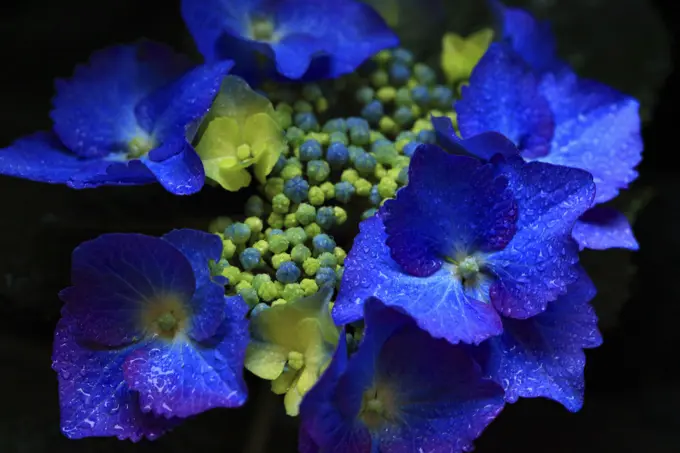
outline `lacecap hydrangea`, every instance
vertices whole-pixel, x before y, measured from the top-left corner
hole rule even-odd
[[[265,0],[238,2],[203,0],[182,2],[180,13],[204,61],[196,63],[161,44],[144,41],[99,50],[67,80],[57,81],[52,113],[53,129],[18,139],[0,152],[0,174],[83,189],[101,186],[159,183],[172,194],[189,195],[204,190],[249,191],[238,214],[215,218],[204,230],[178,229],[159,237],[110,232],[81,244],[72,254],[71,286],[59,293],[64,304],[55,334],[53,365],[59,384],[62,432],[70,438],[113,436],[134,441],[157,438],[187,419],[214,408],[238,408],[248,400],[244,372],[269,381],[290,416],[300,417],[300,452],[466,452],[507,403],[534,397],[552,398],[570,411],[579,411],[584,399],[585,350],[602,344],[591,302],[597,290],[578,259],[581,249],[638,248],[626,216],[605,204],[635,179],[642,148],[637,100],[598,82],[582,79],[557,54],[549,25],[535,20],[528,12],[489,2],[498,27],[479,30],[468,36],[446,32],[438,55],[399,46],[399,37],[429,32],[410,13],[415,3],[348,0]]]

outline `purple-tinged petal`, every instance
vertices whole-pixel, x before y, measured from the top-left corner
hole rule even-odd
[[[577,278],[578,247],[571,236],[574,223],[591,205],[595,190],[591,175],[582,170],[537,162],[525,163],[519,157],[497,162],[499,172],[508,178],[510,188],[517,198],[518,211],[517,232],[505,249],[490,255],[487,262],[497,278],[490,291],[491,302],[504,316],[523,319],[537,314],[545,310],[547,303],[562,295]]]
[[[556,71],[566,66],[557,56],[555,39],[548,21],[538,21],[529,13],[522,9],[505,7],[500,1],[492,0],[495,15],[500,23],[502,40],[510,45],[535,71],[540,72]]]
[[[424,277],[434,274],[439,269],[446,258],[455,258],[460,251],[467,253],[502,249],[514,235],[517,212],[512,193],[507,189],[507,180],[494,174],[493,166],[470,157],[450,155],[434,145],[421,145],[416,150],[409,169],[409,184],[397,193],[396,199],[387,201],[382,212],[392,258],[408,273],[415,276]]]
[[[551,163],[584,169],[592,174],[597,187],[595,202],[600,204],[617,196],[620,189],[626,188],[638,175],[634,169],[641,159],[643,144],[640,131],[639,105],[638,101],[611,88],[593,81],[579,79],[571,71],[564,71],[556,75],[549,74],[542,80],[541,91],[550,104],[557,119],[555,133],[550,153],[540,160]]]
[[[201,120],[208,112],[224,78],[233,66],[233,62],[227,60],[210,65],[206,64],[199,66],[164,88],[154,91],[136,106],[136,116],[139,122],[147,127],[157,139],[163,140],[168,134],[178,130],[187,132],[187,128]]]
[[[476,352],[487,373],[505,388],[505,397],[508,402],[515,402],[521,397],[547,397],[559,402],[572,412],[578,411],[583,403],[585,355],[582,348],[595,348],[603,342],[597,327],[597,318],[593,309],[588,303],[595,295],[595,287],[582,269],[579,280],[569,287],[567,294],[550,303],[546,311],[528,320],[503,319],[504,333],[482,344]]]
[[[196,280],[196,286],[200,286],[209,281],[210,277],[209,261],[219,261],[221,257],[223,245],[219,236],[214,234],[192,229],[178,229],[165,234],[161,238],[168,242],[181,251],[184,256],[188,259],[192,266]]]
[[[154,183],[156,179],[146,166],[138,159],[126,161],[111,161],[101,160],[97,161],[106,164],[105,171],[94,173],[81,172],[74,174],[71,179],[67,184],[70,187],[76,189],[85,189],[94,188],[102,186],[121,185],[138,185]]]
[[[127,356],[138,344],[121,349],[91,348],[86,344],[79,343],[76,322],[67,315],[58,322],[55,334],[53,360],[52,368],[58,373],[61,420],[61,430],[67,438],[76,439],[87,437],[115,436],[122,440],[129,439],[134,442],[144,438],[155,439],[175,426],[177,422],[143,413],[140,408],[138,395],[129,389],[123,378],[123,364]]]
[[[195,342],[185,337],[178,336],[172,341],[156,340],[145,347],[138,349],[127,358],[124,367],[125,380],[130,388],[138,392],[142,410],[166,417],[177,417],[184,418],[218,407],[237,407],[243,405],[247,397],[247,389],[242,375],[246,348],[248,341],[248,323],[246,319],[247,306],[240,296],[227,298],[226,317],[214,337],[202,342]]]
[[[486,132],[468,138],[464,140],[458,137],[453,126],[451,119],[447,117],[438,117],[432,116],[431,121],[437,135],[437,144],[452,154],[461,155],[469,155],[480,158],[484,160],[489,160],[497,154],[507,157],[516,155],[520,152],[515,145],[507,138],[500,133],[492,132]]]
[[[185,57],[175,54],[173,50],[163,44],[142,41],[134,44],[114,46],[94,53],[88,64],[76,67],[73,77],[68,80],[58,80],[56,84],[57,94],[53,101],[54,109],[51,113],[56,133],[70,150],[81,156],[102,157],[115,152],[126,151],[128,144],[134,138],[152,132],[142,130],[135,116],[135,105],[151,92],[178,77],[191,67],[190,61]]]
[[[298,445],[298,449],[299,453],[319,453],[319,448],[305,429],[301,427],[299,430]]]
[[[167,299],[173,299],[181,303],[190,300],[194,294],[195,280],[190,264],[184,255],[174,247],[161,239],[137,234],[105,234],[93,240],[83,243],[74,250],[72,257],[71,287],[64,289],[59,296],[66,303],[65,307],[77,323],[81,338],[101,345],[116,346],[135,341],[146,333],[148,326],[143,323],[144,310]]]
[[[341,325],[362,319],[364,302],[371,296],[377,297],[390,306],[400,308],[414,318],[419,326],[437,338],[444,338],[453,343],[478,343],[491,336],[499,334],[502,329],[500,318],[491,304],[479,301],[468,295],[460,282],[453,274],[452,265],[445,263],[439,271],[426,278],[416,277],[404,273],[401,268],[390,256],[390,251],[385,242],[387,238],[382,221],[377,215],[360,223],[360,233],[356,238],[345,263],[345,269],[339,293],[333,309],[333,319]]]
[[[154,175],[160,184],[167,190],[176,195],[189,195],[199,192],[203,187],[205,180],[205,173],[203,163],[194,149],[182,135],[169,138],[159,147],[151,151],[147,157],[142,160],[144,164]],[[163,160],[156,160],[162,156]]]
[[[588,248],[598,250],[603,250],[611,248],[622,248],[632,250],[638,250],[639,246],[632,231],[631,225],[625,215],[616,209],[602,206],[597,206],[589,210],[577,220],[572,233],[574,238],[579,245],[580,249]]]
[[[70,182],[72,178],[86,178],[101,174],[106,174],[107,167],[112,163],[95,159],[81,158],[67,150],[55,135],[50,132],[39,132],[20,138],[7,148],[0,150],[0,174],[42,182],[57,184],[65,184]]]
[[[499,132],[514,142],[525,157],[534,158],[548,154],[555,126],[550,106],[538,90],[538,81],[532,69],[508,45],[493,43],[473,71],[468,86],[463,89],[462,98],[454,105],[458,116],[458,124],[462,137],[467,138],[489,131]]]

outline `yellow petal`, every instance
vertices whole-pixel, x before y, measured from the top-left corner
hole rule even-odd
[[[219,92],[214,101],[208,116],[209,119],[217,117],[229,117],[235,120],[239,124],[244,124],[247,118],[257,113],[268,113],[273,114],[274,110],[270,101],[265,97],[252,90],[248,84],[242,79],[236,76],[228,75],[223,81]]]
[[[274,394],[284,394],[288,392],[294,384],[299,374],[299,370],[287,369],[276,379],[272,381],[271,388]]]
[[[486,28],[478,31],[466,38],[454,33],[448,33],[444,35],[442,43],[441,66],[449,82],[455,82],[468,79],[473,70],[490,45],[493,38],[493,29]]]
[[[287,351],[276,345],[256,341],[252,341],[247,347],[245,361],[245,368],[262,379],[271,380],[277,379],[283,372],[287,357]]]
[[[236,148],[243,142],[241,138],[241,130],[236,120],[224,117],[226,118],[216,118],[209,122],[196,147],[196,151],[203,161],[231,156],[235,158],[236,154]]]
[[[297,386],[292,386],[286,394],[284,398],[284,404],[286,412],[289,416],[297,416],[299,413],[299,408],[303,395],[301,395],[297,389]]]
[[[287,145],[283,129],[279,125],[269,114],[259,113],[248,118],[244,127],[244,140],[253,148],[256,161],[254,168],[255,175],[260,183],[264,183],[267,175],[271,172],[279,157]]]

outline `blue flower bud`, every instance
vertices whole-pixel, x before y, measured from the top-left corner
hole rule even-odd
[[[318,131],[319,125],[315,115],[311,112],[301,112],[295,114],[294,120],[296,126],[306,132]]]
[[[415,119],[412,111],[409,107],[403,106],[399,106],[393,115],[394,120],[399,126],[404,127],[410,126]]]
[[[292,283],[296,283],[299,279],[301,275],[301,271],[294,262],[290,261],[284,261],[279,267],[276,272],[276,279],[282,283],[287,284]]]
[[[341,168],[346,165],[349,159],[349,151],[347,147],[342,143],[336,142],[330,144],[327,150],[326,159],[329,164],[332,168]]]
[[[409,156],[407,157],[412,157],[416,149],[421,143],[417,141],[412,141],[404,146],[403,151],[404,155]]]
[[[403,185],[407,184],[408,180],[408,166],[404,166],[400,171],[396,180],[399,184]]]
[[[298,146],[304,139],[304,131],[297,127],[291,127],[286,130],[286,138],[289,143],[294,146]]]
[[[428,104],[430,100],[430,96],[429,91],[427,87],[422,85],[419,85],[414,87],[411,91],[411,96],[414,102],[420,105],[424,105]]]
[[[451,109],[453,102],[453,91],[449,87],[441,85],[433,87],[431,94],[432,102],[435,107],[445,110]]]
[[[256,267],[260,261],[261,257],[259,250],[250,247],[243,250],[238,257],[244,270],[250,270]]]
[[[370,191],[368,199],[369,199],[370,203],[376,206],[379,206],[381,201],[382,201],[382,198],[379,193],[377,185],[373,185]]]
[[[333,207],[325,206],[318,209],[316,215],[316,222],[322,229],[328,230],[334,226],[335,222],[335,213]]]
[[[341,143],[345,145],[349,144],[349,139],[346,133],[344,132],[338,131],[334,131],[336,132],[331,132],[329,136],[329,143],[333,144],[334,143]]]
[[[348,128],[350,129],[354,127],[369,128],[369,124],[365,119],[358,117],[349,117],[351,118],[347,118],[346,123]]]
[[[254,196],[249,197],[246,202],[245,209],[245,213],[247,217],[261,217],[264,213],[264,202],[262,198],[256,195],[252,195]]]
[[[376,158],[372,155],[362,150],[362,151],[355,156],[354,163],[355,168],[362,174],[370,174],[374,172],[377,163]],[[336,190],[336,197],[337,195],[337,188]]]
[[[370,143],[370,129],[367,127],[358,126],[350,127],[350,139],[353,144],[361,146]]]
[[[313,160],[308,163],[307,168],[307,174],[310,180],[316,183],[319,183],[324,181],[329,177],[330,173],[330,168],[329,163],[324,160]]]
[[[285,182],[284,187],[284,193],[289,199],[295,203],[301,203],[307,199],[309,188],[309,183],[300,176],[297,176]]]
[[[408,50],[401,48],[397,48],[392,51],[392,56],[393,60],[404,64],[410,67],[413,63],[414,59],[413,53]]]
[[[316,159],[320,159],[322,156],[322,148],[320,143],[316,140],[306,140],[299,148],[299,156],[300,160],[304,162]]]
[[[315,280],[318,286],[321,287],[325,285],[335,285],[336,279],[336,274],[334,270],[330,268],[326,267],[321,267],[317,272],[315,276]]]
[[[302,89],[302,95],[308,102],[313,102],[324,96],[321,89],[318,85],[314,84],[305,84]]]
[[[394,142],[398,142],[402,140],[407,140],[411,141],[416,139],[416,134],[411,131],[405,130],[407,131],[401,131],[397,136]]]
[[[347,126],[346,121],[342,118],[335,118],[329,120],[324,124],[323,128],[323,132],[329,133],[336,132],[347,132]]]
[[[271,173],[275,175],[280,173],[280,172],[286,164],[287,160],[284,155],[280,155],[276,163],[273,168]]]
[[[373,100],[364,106],[361,112],[361,116],[367,120],[372,123],[376,123],[383,117],[384,113],[384,109],[382,103],[378,100]]]
[[[432,143],[430,144],[436,143],[436,134],[434,130],[423,130],[418,133],[418,137],[417,138],[419,142],[424,143]]]
[[[284,233],[281,229],[275,228],[277,229],[272,229],[267,236],[268,239],[271,239],[271,237],[279,235],[284,235]]]
[[[406,65],[400,62],[394,62],[390,67],[389,72],[392,83],[396,85],[402,85],[406,83],[409,79],[411,75],[410,68]]]
[[[249,226],[244,223],[237,222],[229,226],[225,229],[224,236],[228,239],[232,240],[233,244],[243,244],[247,242],[251,234],[251,230]]]
[[[365,152],[363,148],[358,146],[352,145],[348,147],[348,151],[349,159],[352,163],[354,163],[357,157],[361,154]]]
[[[346,181],[335,184],[335,195],[336,199],[342,203],[348,203],[355,192],[354,186],[350,183]]]
[[[356,93],[356,99],[359,103],[363,104],[367,104],[374,98],[375,92],[371,87],[365,86],[358,89]]]
[[[328,235],[324,233],[315,236],[312,241],[315,256],[317,256],[324,252],[332,253],[336,245],[335,241]]]
[[[413,68],[415,77],[418,82],[424,85],[433,85],[436,81],[436,74],[434,70],[430,67],[422,63],[416,63]]]

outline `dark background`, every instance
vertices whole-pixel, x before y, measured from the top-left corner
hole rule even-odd
[[[617,0],[515,1],[554,21],[561,52],[583,73],[637,96],[643,103],[645,151],[640,178],[619,203],[638,218],[634,227],[642,249],[637,253],[611,251],[583,256],[600,290],[596,303],[606,344],[588,353],[586,404],[580,413],[571,414],[555,403],[543,400],[523,400],[507,407],[476,444],[479,453],[516,451],[549,453],[622,452],[672,453],[680,451],[680,292],[680,184],[677,161],[680,76],[677,67],[680,18],[669,1]],[[55,294],[68,283],[70,252],[79,243],[107,231],[135,231],[159,235],[174,227],[201,227],[214,216],[238,209],[225,194],[210,189],[190,198],[173,197],[156,186],[80,191],[0,177],[0,453],[85,452],[249,452],[295,452],[296,422],[283,414],[283,405],[264,385],[251,378],[251,400],[240,410],[215,410],[189,421],[159,441],[135,444],[109,439],[68,441],[59,432],[56,378],[50,367],[52,333],[61,306]],[[93,50],[145,36],[191,52],[191,44],[179,15],[178,2],[163,0],[102,0],[97,2],[24,0],[11,2],[0,10],[1,63],[0,148],[26,133],[51,127],[48,116],[54,77],[69,77],[75,64],[85,62]],[[475,0],[449,0],[448,28],[468,31],[476,19]]]

